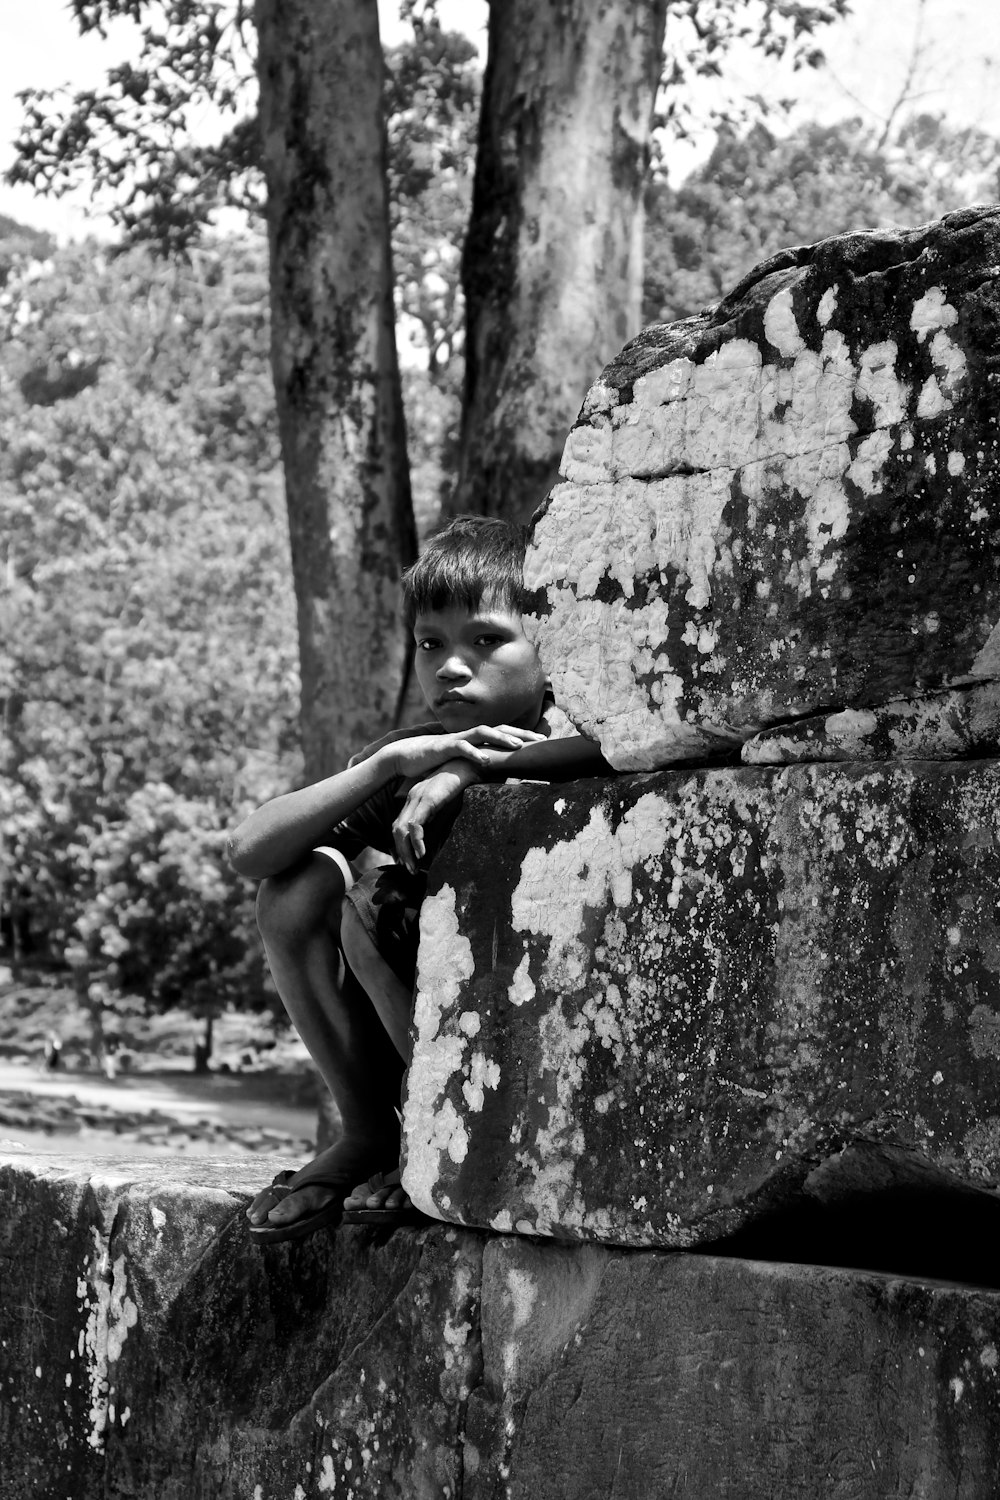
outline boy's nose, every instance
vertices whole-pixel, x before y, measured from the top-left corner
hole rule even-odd
[[[455,652],[451,652],[438,668],[437,675],[441,680],[467,679],[471,675],[470,668],[462,656]]]

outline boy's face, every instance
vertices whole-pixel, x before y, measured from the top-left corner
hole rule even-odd
[[[545,680],[534,646],[525,638],[520,615],[493,600],[485,599],[473,613],[461,605],[419,614],[414,625],[417,679],[429,708],[447,732],[468,730],[480,724],[513,726],[534,729],[541,714]]]

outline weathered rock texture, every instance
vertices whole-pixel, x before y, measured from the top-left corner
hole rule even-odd
[[[994,1497],[996,1490],[995,1434],[1000,1424],[1000,1302],[995,1294],[847,1272],[691,1256],[631,1255],[584,1247],[568,1250],[503,1239],[490,1243],[484,1259],[482,1325],[484,1383],[471,1398],[466,1440],[480,1455],[480,1471],[466,1483],[465,1500],[590,1500],[593,1496],[750,1500],[897,1500],[918,1496]],[[497,1439],[496,1407],[508,1415],[500,1461],[481,1462]]]
[[[919,230],[853,234],[780,254],[758,268],[709,314],[647,330],[624,349],[591,390],[564,452],[563,476],[536,519],[526,574],[537,595],[533,630],[562,705],[618,769],[650,768],[739,742],[796,717],[870,708],[1000,678],[1000,449],[1000,209],[967,210]],[[936,740],[909,737],[909,753],[936,755]],[[991,754],[998,744],[994,725],[986,738]]]
[[[996,918],[1000,871],[1000,765],[992,761],[676,771],[571,784],[474,791],[434,871],[422,918],[414,1056],[405,1111],[406,1184],[418,1204],[459,1223],[632,1245],[691,1246],[734,1231],[805,1195],[836,1193],[838,1170],[850,1188],[940,1178],[992,1190],[1000,1177],[1000,946]]]
[[[246,1241],[235,1163],[185,1162],[179,1180],[165,1181],[163,1163],[82,1164],[42,1157],[0,1165],[3,1200],[0,1314],[0,1490],[5,1500],[318,1500],[331,1495],[373,1500],[588,1500],[595,1495],[771,1500],[778,1495],[848,1500],[904,1500],[917,1495],[992,1500],[1000,1435],[1000,1300],[990,1290],[861,1272],[691,1256],[538,1245],[447,1228],[385,1234],[350,1228],[262,1253]],[[997,1227],[983,1224],[980,1238],[995,1244]]]
[[[471,1384],[479,1378],[478,1316],[482,1239],[450,1228],[385,1238],[355,1228],[262,1252],[248,1241],[242,1209],[264,1176],[260,1164],[206,1159],[184,1162],[172,1181],[163,1162],[105,1162],[83,1171],[79,1161],[40,1158],[0,1165],[2,1288],[0,1292],[0,1467],[2,1500],[127,1496],[161,1500],[303,1500],[306,1496],[358,1494],[384,1500],[441,1500],[461,1493],[464,1411]]]

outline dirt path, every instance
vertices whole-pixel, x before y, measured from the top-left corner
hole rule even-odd
[[[112,1154],[160,1155],[172,1152],[307,1155],[315,1134],[316,1108],[296,1102],[302,1088],[300,1078],[263,1073],[198,1075],[178,1069],[123,1074],[112,1080],[97,1072],[56,1072],[0,1059],[0,1152],[47,1149],[84,1156]]]

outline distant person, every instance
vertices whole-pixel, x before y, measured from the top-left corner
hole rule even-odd
[[[61,1039],[57,1033],[50,1031],[47,1037],[44,1054],[44,1068],[49,1071],[59,1071],[62,1066],[62,1044]]]
[[[579,736],[553,702],[537,653],[522,631],[524,529],[498,520],[461,516],[438,533],[403,579],[405,611],[415,639],[417,679],[434,721],[387,736],[354,756],[345,769],[311,786],[273,799],[248,817],[230,839],[230,858],[237,871],[260,880],[258,920],[272,974],[285,1008],[333,1096],[342,1119],[342,1138],[297,1172],[281,1173],[249,1206],[250,1235],[260,1243],[296,1238],[345,1219],[392,1224],[419,1219],[400,1183],[398,1108],[402,1072],[410,1057],[410,1021],[420,913],[430,855],[447,835],[465,788],[483,780],[522,776],[555,780],[608,770],[595,744]],[[360,875],[357,862],[367,848],[394,856],[393,862]]]

